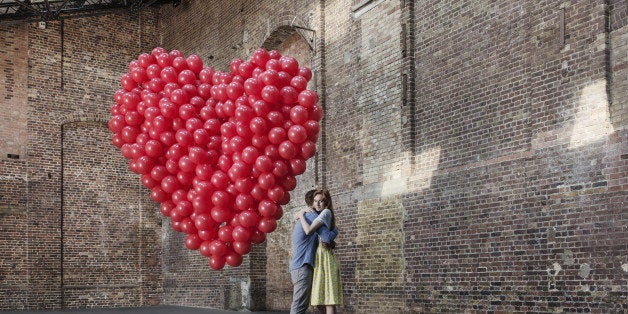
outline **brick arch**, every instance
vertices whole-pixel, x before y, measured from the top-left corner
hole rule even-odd
[[[286,12],[276,19],[268,28],[274,30],[267,35],[263,42],[262,47],[268,50],[272,50],[275,49],[289,37],[297,32],[309,46],[311,50],[315,50],[315,39],[316,35],[315,32],[299,29],[291,25],[297,25],[303,27],[308,27],[308,24],[298,17],[293,13]]]

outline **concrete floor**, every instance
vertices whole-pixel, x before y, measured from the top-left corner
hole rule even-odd
[[[5,314],[9,313],[14,314],[55,314],[68,313],[105,314],[223,314],[246,313],[282,314],[285,314],[289,312],[270,312],[262,311],[258,312],[242,311],[232,311],[212,309],[188,307],[172,306],[157,306],[155,307],[118,308],[85,309],[52,310],[39,310],[33,311],[29,310],[15,311],[0,311],[0,314]]]

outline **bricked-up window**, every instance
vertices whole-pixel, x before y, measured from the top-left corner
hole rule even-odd
[[[27,35],[26,23],[22,25],[8,25],[0,27],[3,36],[0,36],[0,136],[0,159],[15,159],[14,156],[26,156],[27,130],[27,103],[28,93],[27,89],[28,73],[28,58]]]

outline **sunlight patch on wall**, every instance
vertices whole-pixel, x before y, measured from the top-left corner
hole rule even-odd
[[[438,168],[441,152],[440,147],[433,147],[419,153],[413,157],[408,152],[399,160],[390,164],[387,170],[383,170],[382,176],[387,180],[377,184],[379,187],[379,196],[384,197],[427,189],[431,186],[433,174]],[[414,168],[411,167],[411,158],[415,159]]]
[[[573,129],[570,141],[570,148],[576,148],[584,146],[603,139],[614,131],[610,119],[609,107],[606,89],[606,82],[603,80],[599,80],[584,88],[578,100],[578,106]]]
[[[441,147],[437,146],[425,150],[419,153],[415,157],[415,167],[413,176],[411,177],[412,185],[411,190],[415,191],[429,188],[431,185],[434,172],[438,169],[441,153]]]

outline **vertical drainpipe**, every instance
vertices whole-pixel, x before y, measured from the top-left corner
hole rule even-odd
[[[64,129],[65,124],[62,124],[61,126],[60,145],[61,143],[60,158],[61,163],[60,168],[60,178],[59,182],[60,200],[60,292],[61,308],[64,309],[65,307],[64,275],[64,191],[63,187],[64,173]]]
[[[605,46],[605,70],[606,88],[607,98],[609,109],[612,105],[612,87],[613,83],[612,62],[612,50],[611,33],[612,29],[611,24],[611,19],[612,7],[611,0],[604,0],[604,24]]]
[[[320,164],[321,182],[319,183],[323,186],[327,186],[327,169],[326,165],[327,153],[327,133],[326,102],[326,54],[325,45],[326,41],[325,37],[326,33],[325,20],[325,0],[320,0],[320,38],[319,42],[320,60],[320,71],[319,102],[324,114],[321,123],[320,139],[321,141]]]

